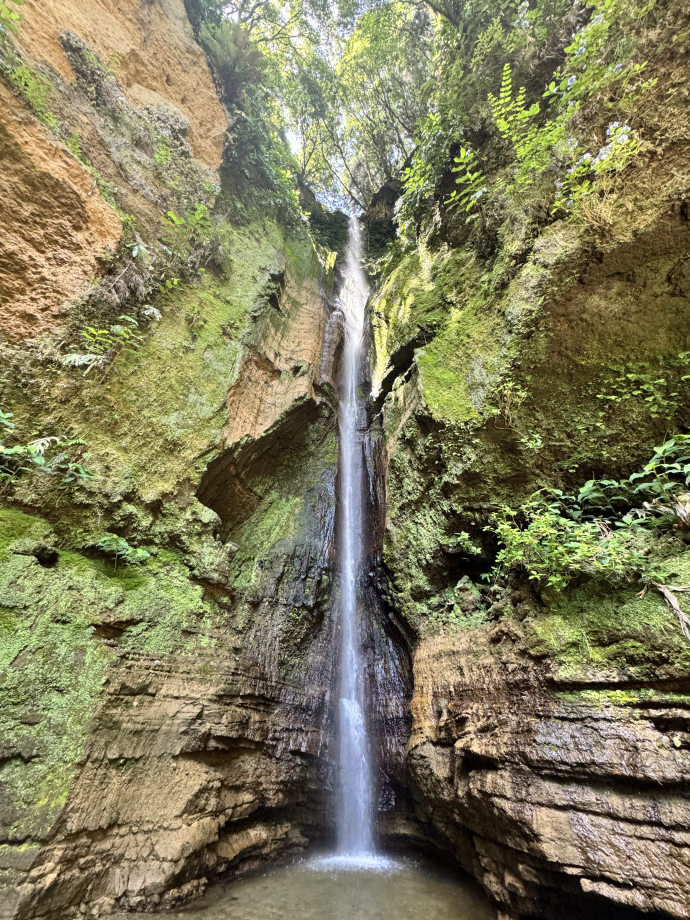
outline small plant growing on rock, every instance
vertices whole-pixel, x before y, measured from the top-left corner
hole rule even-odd
[[[458,156],[454,158],[456,165],[451,171],[458,176],[455,181],[459,188],[453,191],[446,200],[445,204],[452,207],[460,207],[465,213],[470,215],[467,220],[473,219],[474,215],[470,213],[477,205],[480,199],[487,191],[484,176],[479,166],[476,154],[469,148],[461,147]]]
[[[159,166],[164,166],[168,164],[172,157],[172,151],[169,139],[164,137],[159,148],[154,154],[154,161]]]
[[[194,210],[188,211],[179,216],[171,209],[163,219],[163,227],[162,238],[168,254],[173,258],[184,262],[190,257],[197,245],[207,240],[211,232],[211,226],[207,206],[202,204],[197,204]]]
[[[84,353],[72,353],[65,355],[62,359],[63,364],[70,367],[86,367],[84,377],[94,368],[106,371],[118,355],[123,352],[133,353],[141,346],[142,336],[138,331],[138,323],[134,317],[127,315],[122,315],[118,318],[123,320],[123,324],[114,324],[106,330],[89,326],[79,334],[89,350]]]
[[[24,5],[25,0],[0,0],[0,30],[15,35],[19,33],[19,24],[23,21],[23,17],[14,7]]]
[[[65,483],[90,480],[93,476],[77,460],[72,448],[84,448],[85,442],[79,439],[68,440],[62,436],[45,436],[25,444],[19,443],[8,447],[0,438],[0,481],[11,484],[24,472],[40,472],[50,475],[61,475]],[[0,411],[0,427],[8,434],[14,431],[13,414]],[[59,445],[59,450],[54,456],[49,457],[51,450]]]
[[[150,553],[143,549],[138,547],[133,547],[123,538],[115,534],[107,533],[95,544],[98,549],[107,554],[114,556],[114,570],[116,570],[119,561],[126,565],[131,564],[140,564],[150,557]]]
[[[193,337],[195,338],[200,329],[205,325],[207,321],[200,309],[199,306],[193,306],[186,312],[186,319]]]
[[[469,555],[481,555],[482,551],[480,547],[475,544],[468,533],[464,531],[460,531],[447,538],[444,542],[447,551],[454,553],[459,553],[463,552]]]

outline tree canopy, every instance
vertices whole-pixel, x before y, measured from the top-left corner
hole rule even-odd
[[[397,206],[398,232],[418,234],[423,226],[453,214],[464,223],[478,219],[486,205],[488,187],[519,200],[529,188],[549,182],[547,208],[564,214],[595,188],[604,189],[641,147],[634,121],[635,104],[652,84],[636,44],[637,24],[654,13],[658,0],[358,0],[187,0],[191,20],[213,65],[230,121],[225,163],[237,194],[234,206],[242,208],[242,183],[263,189],[285,213],[298,209],[298,189],[309,187],[323,204],[363,212],[381,185],[395,179],[404,192]],[[597,106],[600,115],[584,133],[582,115]]]

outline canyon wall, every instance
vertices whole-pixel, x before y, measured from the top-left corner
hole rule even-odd
[[[413,725],[406,756],[407,780],[420,826],[410,826],[409,838],[437,845],[475,874],[509,917],[634,916],[634,909],[665,916],[689,916],[690,645],[675,614],[658,591],[582,576],[560,591],[515,572],[491,575],[497,549],[490,516],[504,505],[514,509],[544,486],[575,494],[589,478],[616,480],[641,469],[670,430],[688,430],[690,405],[685,366],[689,341],[690,176],[684,152],[689,134],[687,73],[673,45],[687,13],[670,3],[647,51],[658,84],[641,112],[650,140],[639,163],[629,168],[604,223],[552,221],[542,230],[534,217],[538,199],[492,225],[477,223],[458,241],[458,231],[441,223],[391,265],[372,304],[374,396],[386,449],[382,465],[387,489],[387,518],[382,547],[381,590],[413,631]],[[662,549],[674,586],[689,584],[688,536],[679,524]],[[661,388],[651,400],[647,379]]]
[[[45,471],[20,470],[5,486],[0,521],[0,653],[2,664],[0,759],[0,917],[66,917],[84,908],[98,915],[114,907],[151,908],[173,904],[202,889],[212,875],[250,869],[266,858],[297,851],[329,834],[331,639],[330,587],[332,582],[337,430],[333,401],[337,335],[324,344],[332,313],[332,260],[314,245],[304,225],[288,225],[269,208],[234,224],[216,207],[226,120],[205,55],[196,42],[181,0],[150,3],[29,3],[15,44],[5,45],[0,132],[3,139],[2,196],[7,219],[0,270],[2,402],[18,444],[51,437]],[[90,351],[83,334],[126,328],[137,332],[110,362],[70,367],[63,357]],[[213,225],[215,243],[197,245],[186,224],[198,213]],[[171,229],[170,211],[183,225],[177,236]],[[65,476],[67,454],[77,474]]]
[[[26,0],[24,22],[0,69],[0,186],[6,217],[0,247],[0,405],[17,446],[43,441],[47,470],[33,462],[2,483],[0,525],[0,917],[13,920],[164,907],[184,901],[219,875],[232,875],[329,839],[333,781],[331,687],[337,628],[333,614],[337,460],[336,385],[342,326],[334,295],[334,260],[307,229],[256,194],[238,220],[222,169],[227,120],[211,70],[179,0],[74,3]],[[364,594],[371,615],[366,639],[381,775],[380,822],[387,843],[433,850],[476,875],[507,917],[688,916],[689,644],[659,593],[582,579],[558,594],[516,575],[486,583],[497,548],[486,528],[496,507],[521,502],[546,483],[570,491],[589,478],[626,476],[645,463],[670,426],[687,428],[690,403],[684,377],[690,315],[687,67],[674,36],[686,34],[685,11],[670,3],[668,18],[654,34],[658,88],[644,99],[651,140],[598,234],[569,220],[540,224],[537,204],[483,229],[493,249],[490,270],[475,237],[439,226],[383,274],[371,305],[371,368],[360,384],[372,390],[372,431],[365,447],[372,529]],[[679,530],[664,549],[680,586],[690,582],[686,541]],[[126,330],[106,354],[86,354],[99,330]],[[380,195],[384,213],[401,189]]]

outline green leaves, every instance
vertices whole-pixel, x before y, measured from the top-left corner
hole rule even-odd
[[[0,440],[0,481],[12,483],[23,473],[36,471],[50,475],[60,475],[65,483],[89,479],[93,476],[77,461],[74,455],[70,456],[72,447],[83,448],[86,444],[81,440],[68,440],[61,436],[43,436],[26,444],[20,443],[8,446]],[[0,411],[0,425],[8,433],[14,432],[13,414]],[[52,457],[48,454],[59,445],[59,452]]]
[[[577,521],[563,515],[557,503],[549,505],[541,499],[524,503],[517,512],[507,508],[494,517],[491,528],[498,536],[503,545],[497,557],[497,571],[516,567],[524,569],[530,578],[559,591],[563,590],[576,575],[585,574],[615,582],[639,579],[646,581],[663,581],[665,576],[658,561],[649,556],[647,541],[642,533],[634,530],[612,531],[605,521]]]
[[[480,547],[475,544],[467,532],[462,531],[452,535],[443,542],[448,552],[457,553],[463,552],[469,555],[481,555],[482,551]]]
[[[517,509],[505,507],[493,517],[490,529],[497,534],[503,546],[498,555],[495,573],[515,567],[524,569],[530,577],[561,591],[578,574],[586,574],[614,581],[640,579],[649,583],[663,582],[666,578],[662,565],[649,554],[651,531],[670,527],[690,530],[690,435],[676,435],[657,448],[643,470],[632,474],[627,480],[588,480],[574,497],[554,488],[541,490]]]
[[[141,548],[131,547],[127,540],[115,534],[107,533],[95,544],[100,551],[114,556],[114,569],[117,568],[118,560],[126,564],[139,564],[145,562],[150,556],[149,552]]]
[[[460,187],[452,192],[445,201],[445,204],[451,207],[459,207],[467,214],[477,207],[479,201],[487,190],[482,170],[479,168],[476,154],[469,148],[461,147],[458,156],[453,159],[456,165],[451,171],[458,176],[455,181]],[[467,220],[473,219],[470,215]]]
[[[207,205],[197,203],[193,210],[186,211],[180,216],[171,210],[163,217],[162,239],[171,257],[181,261],[188,259],[197,245],[206,241],[210,237],[212,229]]]
[[[63,365],[70,367],[86,367],[84,377],[94,368],[106,371],[120,353],[133,353],[139,349],[143,340],[143,336],[138,330],[138,323],[135,317],[123,313],[119,318],[123,322],[112,325],[107,329],[98,329],[92,326],[88,326],[81,332],[80,336],[88,351],[84,353],[70,353],[60,358]]]
[[[13,35],[19,34],[19,25],[23,20],[23,16],[14,8],[25,4],[25,0],[0,0],[0,35],[3,30]]]

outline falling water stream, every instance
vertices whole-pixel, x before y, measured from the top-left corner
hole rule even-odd
[[[341,301],[345,318],[345,333],[340,404],[340,538],[341,566],[339,713],[339,789],[336,819],[339,857],[362,862],[374,857],[372,775],[365,703],[358,590],[362,555],[363,524],[362,467],[362,429],[366,428],[366,406],[357,394],[365,310],[369,289],[361,264],[361,233],[358,220],[352,219],[351,223]]]
[[[335,853],[309,858],[246,879],[213,886],[196,905],[165,914],[171,920],[363,920],[416,920],[423,915],[439,920],[494,920],[496,914],[477,885],[468,879],[445,873],[432,865],[403,857],[389,858],[376,852],[375,837],[372,746],[368,735],[363,656],[361,646],[367,612],[362,603],[360,588],[365,530],[363,445],[367,429],[368,407],[359,390],[368,285],[361,264],[361,231],[357,220],[351,220],[341,300],[346,320],[340,393],[340,563],[338,717],[338,789],[336,815],[337,845]],[[133,915],[115,914],[108,920],[126,920]]]

